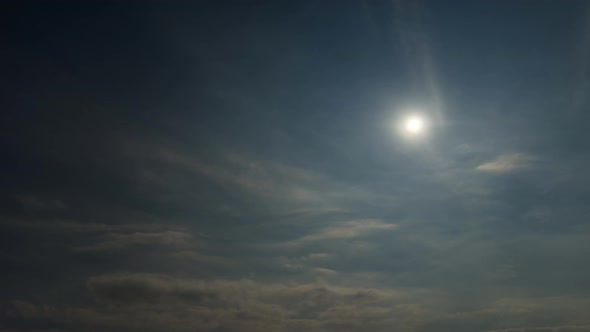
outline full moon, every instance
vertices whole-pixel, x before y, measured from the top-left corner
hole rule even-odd
[[[405,131],[408,133],[416,135],[424,131],[425,127],[425,125],[424,120],[420,117],[416,116],[412,116],[405,121],[404,126]]]

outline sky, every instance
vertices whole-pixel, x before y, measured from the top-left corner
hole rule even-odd
[[[216,332],[347,332],[368,331],[431,332],[590,332],[590,214],[590,125],[590,2],[573,0],[391,1],[372,0],[312,1],[201,1],[9,1],[3,5],[0,95],[0,332],[191,331]],[[404,121],[413,116],[423,120],[421,130],[407,131]]]

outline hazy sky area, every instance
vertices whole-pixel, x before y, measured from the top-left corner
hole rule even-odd
[[[502,332],[590,332],[590,1],[560,0],[381,1],[377,0],[203,1],[10,1],[2,3],[0,125],[0,332]]]

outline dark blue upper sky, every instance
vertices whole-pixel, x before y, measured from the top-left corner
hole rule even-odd
[[[25,331],[294,331],[434,331],[590,331],[590,316],[582,309],[590,305],[589,177],[590,9],[588,1],[341,1],[14,1],[3,6],[0,181],[0,332]],[[417,114],[427,125],[416,136],[403,129],[406,118]]]

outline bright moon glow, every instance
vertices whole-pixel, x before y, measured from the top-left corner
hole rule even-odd
[[[404,125],[404,128],[408,133],[413,134],[418,134],[424,131],[425,124],[423,119],[419,117],[415,116],[414,116],[407,119]]]

